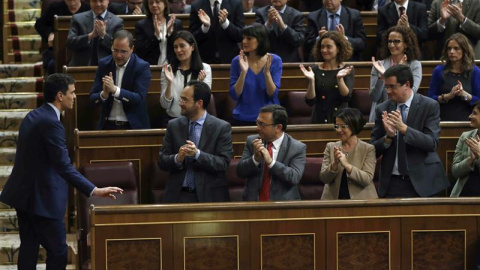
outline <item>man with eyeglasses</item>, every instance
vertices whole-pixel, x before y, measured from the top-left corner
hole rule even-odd
[[[376,107],[376,120],[371,136],[371,144],[375,145],[377,157],[382,156],[380,171],[380,184],[378,192],[379,197],[390,198],[425,197],[433,196],[447,188],[449,184],[443,165],[436,151],[438,147],[440,127],[440,109],[437,102],[423,95],[414,93],[412,89],[413,81],[413,76],[409,67],[405,65],[397,65],[387,69],[384,74],[386,91],[389,99]]]
[[[90,95],[90,102],[95,105],[100,105],[101,109],[97,129],[102,130],[147,129],[151,127],[146,106],[148,89],[151,81],[151,76],[150,65],[133,53],[134,46],[132,34],[126,30],[122,30],[115,33],[111,47],[112,55],[100,59],[98,67],[96,71],[94,82]]]
[[[237,175],[241,178],[247,178],[243,195],[244,201],[270,201],[301,200],[300,194],[298,189],[298,185],[303,175],[306,161],[306,145],[294,139],[284,131],[287,129],[288,117],[286,109],[279,105],[273,104],[262,107],[256,121],[258,135],[248,135],[242,157],[237,167]]]
[[[182,90],[180,97],[181,117],[169,121],[163,143],[159,153],[158,168],[169,172],[170,176],[166,186],[164,201],[168,203],[215,202],[229,201],[228,184],[226,173],[233,153],[232,146],[232,130],[230,124],[207,113],[206,109],[210,103],[211,89],[205,82],[193,80],[188,82],[186,87]]]
[[[143,5],[143,0],[127,0],[126,3],[113,2],[109,4],[108,9],[110,12],[116,15],[140,15],[145,14],[145,9]]]
[[[112,37],[116,31],[123,29],[123,20],[107,10],[109,0],[90,0],[91,10],[73,15],[67,39],[67,47],[72,53],[72,57],[69,62],[69,66],[98,66],[98,60],[111,54]]]

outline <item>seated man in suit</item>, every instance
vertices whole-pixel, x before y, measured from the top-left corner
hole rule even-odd
[[[60,115],[64,110],[73,108],[75,97],[75,80],[67,74],[56,73],[49,76],[46,80],[44,88],[44,104],[27,114],[20,127],[14,166],[11,174],[0,195],[0,201],[16,209],[21,242],[18,257],[18,269],[36,269],[40,244],[44,247],[47,252],[46,269],[66,269],[68,257],[68,248],[66,242],[65,213],[68,195],[68,184],[72,185],[87,197],[94,196],[109,197],[115,199],[114,193],[123,193],[122,189],[115,187],[98,188],[79,173],[71,163],[66,145],[64,126],[60,120]]]
[[[90,95],[90,101],[94,104],[101,104],[100,118],[97,128],[106,130],[125,129],[146,129],[150,128],[150,123],[146,105],[147,92],[151,81],[151,76],[150,65],[133,53],[134,46],[132,34],[126,30],[120,30],[113,36],[112,54],[100,60],[96,72],[93,86]]]
[[[271,48],[270,52],[276,54],[281,57],[283,62],[302,62],[299,51],[305,40],[305,35],[304,18],[301,12],[291,7],[287,6],[287,0],[271,0],[272,5],[263,7],[257,10],[255,17],[255,21],[266,26],[269,35]]]
[[[113,2],[108,5],[108,11],[116,15],[140,15],[145,14],[145,9],[143,5],[143,0],[128,0],[124,3]]]
[[[354,50],[352,60],[361,60],[361,54],[365,48],[366,40],[366,34],[362,18],[358,10],[346,7],[341,5],[341,0],[323,0],[324,7],[309,14],[307,22],[306,37],[306,56],[311,55],[311,51],[316,41],[327,31],[338,31],[344,35],[346,39],[350,42]],[[307,56],[306,59],[310,59]]]
[[[244,15],[241,0],[196,0],[191,7],[189,31],[193,34],[198,45],[202,61],[209,64],[224,63],[230,64],[233,58],[239,54],[239,48],[237,43],[242,42],[242,30],[244,26]]]
[[[244,201],[262,201],[301,200],[300,194],[298,189],[298,185],[303,175],[306,161],[306,145],[294,139],[284,131],[287,129],[288,117],[286,109],[279,105],[274,104],[261,107],[257,120],[257,129],[258,135],[248,135],[242,157],[237,167],[237,175],[241,178],[247,179],[243,196]]]
[[[210,87],[202,81],[192,80],[187,83],[180,96],[181,117],[169,121],[163,143],[159,153],[158,165],[160,169],[170,172],[170,177],[165,189],[165,202],[172,203],[203,202],[220,202],[229,201],[228,185],[226,173],[233,152],[232,147],[232,130],[230,124],[207,113],[206,109],[210,101],[211,93]]]
[[[385,87],[389,99],[376,107],[376,120],[371,136],[371,143],[375,146],[377,158],[383,155],[379,175],[380,183],[378,194],[380,198],[422,197],[433,196],[449,186],[449,182],[447,178],[441,161],[437,153],[440,128],[440,109],[438,103],[420,94],[415,94],[411,88],[414,82],[412,73],[409,67],[405,65],[395,65],[384,72]]]
[[[109,0],[90,0],[91,10],[73,15],[67,39],[67,48],[72,51],[72,58],[69,62],[69,66],[97,66],[100,59],[111,54],[112,37],[114,33],[123,28],[123,20],[108,11],[107,8]]]

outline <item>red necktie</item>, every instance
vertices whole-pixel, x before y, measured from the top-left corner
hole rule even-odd
[[[263,181],[262,186],[259,198],[260,201],[269,201],[270,185],[270,177],[268,165],[265,162],[264,167]],[[272,147],[273,143],[269,142],[271,143],[268,143],[267,149],[269,153],[270,157],[272,157]]]

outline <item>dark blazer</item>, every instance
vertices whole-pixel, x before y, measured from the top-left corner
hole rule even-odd
[[[131,15],[133,11],[133,10],[128,9],[128,13],[127,10],[128,4],[126,3],[124,3],[110,2],[108,6],[108,11],[116,15]],[[142,14],[145,14],[145,6],[142,6]]]
[[[146,129],[150,128],[150,122],[146,106],[148,89],[151,81],[151,76],[150,65],[133,53],[132,53],[124,73],[122,80],[122,84],[120,96],[118,99],[122,101],[123,108],[132,129]],[[97,128],[101,130],[110,114],[114,100],[114,97],[110,94],[104,102],[100,96],[103,87],[102,78],[112,72],[114,82],[116,82],[116,66],[113,58],[111,55],[99,60],[98,68],[96,71],[94,82],[90,95],[90,102],[93,104],[101,104],[100,118]]]
[[[409,1],[406,12],[408,18],[409,26],[415,33],[419,42],[425,41],[428,37],[427,12],[426,7],[424,4],[412,1]],[[390,2],[378,10],[377,25],[377,43],[382,40],[382,36],[386,30],[392,26],[396,26],[399,19],[398,12],[394,2]]]
[[[158,60],[160,55],[159,44],[158,40],[154,33],[153,19],[150,16],[139,21],[135,25],[135,53],[141,58],[146,61],[151,65],[158,65]],[[173,49],[173,38],[175,37],[175,33],[183,29],[182,24],[180,20],[176,19],[173,28],[173,32],[171,36],[167,37],[167,59],[170,64],[173,57],[175,57]],[[167,22],[171,18],[166,18]]]
[[[201,152],[199,158],[194,163],[196,192],[199,202],[220,202],[229,201],[228,184],[226,176],[226,172],[233,154],[232,145],[231,127],[230,124],[207,113],[199,143],[197,147]],[[165,197],[165,202],[176,202],[180,194],[183,182],[185,178],[186,168],[184,163],[178,164],[174,161],[180,147],[185,144],[189,137],[189,119],[184,116],[169,121],[163,143],[159,153],[158,165],[160,169],[170,172],[170,177],[166,186]]]
[[[60,220],[64,218],[68,195],[68,184],[72,185],[88,198],[95,187],[76,170],[71,163],[66,145],[65,132],[63,125],[58,119],[54,109],[45,102],[43,105],[27,114],[20,127],[14,166],[11,174],[0,196],[0,200],[18,210],[44,217]]]
[[[365,49],[366,39],[366,34],[362,18],[358,10],[342,6],[340,17],[340,24],[342,24],[345,30],[345,34],[353,47],[354,53],[352,60],[360,60],[362,51]],[[318,37],[318,33],[322,27],[328,28],[328,20],[326,8],[321,9],[310,13],[307,20],[306,39],[306,45],[307,55],[309,55]]]
[[[230,64],[233,58],[239,54],[239,48],[237,43],[242,42],[242,30],[244,26],[244,17],[242,5],[240,0],[223,0],[219,9],[226,9],[228,13],[229,26],[224,30],[219,23],[213,23],[213,15],[209,0],[198,0],[191,4],[191,8],[189,31],[193,34],[198,44],[201,57],[203,62],[210,64],[221,63]],[[198,11],[202,8],[211,19],[212,24],[207,33],[203,33],[201,28],[202,24],[198,16]],[[215,55],[218,51],[218,60]]]
[[[284,31],[281,31],[275,23],[272,28],[272,29],[268,31],[270,40],[270,46],[271,48],[269,52],[277,54],[282,58],[282,62],[301,62],[302,60],[299,53],[299,49],[303,44],[305,40],[305,33],[304,18],[302,13],[292,7],[286,6],[283,16],[284,23],[288,26]],[[263,25],[268,21],[268,10],[271,6],[265,6],[257,10],[255,17],[255,21]]]
[[[440,127],[440,109],[437,101],[425,96],[419,94],[415,94],[408,112],[407,124],[408,128],[404,138],[406,146],[407,166],[409,175],[412,183],[416,191],[420,196],[425,197],[431,196],[443,190],[449,186],[449,182],[446,177],[444,168],[440,159],[436,151],[438,147]],[[396,110],[397,104],[389,99],[377,106],[375,125],[372,131],[371,138],[371,143],[375,146],[377,158],[383,154],[380,170],[380,186],[378,192],[380,197],[384,197],[389,185],[396,156],[396,137],[387,149],[384,144],[384,138],[386,134],[382,121],[382,111],[390,112]]]
[[[298,189],[298,185],[303,175],[306,161],[306,145],[294,139],[286,133],[280,147],[276,161],[273,167],[269,171],[271,175],[270,194],[270,200],[274,201],[291,200],[301,200],[300,194]],[[237,167],[237,175],[241,178],[247,178],[246,183],[242,198],[246,201],[258,201],[263,181],[264,165],[264,161],[260,162],[259,166],[256,166],[253,160],[254,151],[253,146],[253,140],[258,138],[258,135],[250,135],[247,138],[242,158]]]
[[[73,52],[72,57],[69,63],[69,66],[89,66],[91,58],[92,42],[88,40],[88,34],[93,31],[94,21],[93,13],[90,9],[89,11],[84,12],[73,15],[67,41],[67,48]],[[98,54],[98,59],[100,59],[111,54],[111,49],[113,38],[113,34],[117,31],[123,29],[123,19],[119,18],[113,14],[107,11],[105,18],[108,22],[107,23],[106,35],[99,41]]]

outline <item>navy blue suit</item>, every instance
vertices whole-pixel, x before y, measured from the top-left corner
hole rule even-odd
[[[147,94],[151,79],[150,65],[146,62],[138,57],[136,54],[132,53],[123,76],[122,81],[120,97],[118,98],[122,103],[125,114],[132,129],[146,129],[150,128],[150,123],[146,103]],[[94,82],[90,95],[90,101],[94,104],[101,104],[101,108],[100,117],[97,129],[103,129],[106,121],[110,114],[114,102],[114,98],[111,93],[105,101],[101,99],[100,95],[103,87],[102,78],[112,73],[115,84],[117,86],[116,77],[116,66],[113,58],[111,55],[99,60],[98,68],[96,71]]]
[[[40,243],[47,251],[47,268],[58,269],[66,266],[68,251],[65,239],[64,217],[67,204],[68,190],[68,184],[72,185],[87,197],[91,194],[95,186],[80,174],[71,163],[66,146],[65,131],[63,125],[58,119],[54,109],[46,103],[33,111],[27,114],[20,127],[15,162],[12,172],[0,196],[0,201],[4,202],[17,210],[20,232],[21,243],[18,264],[19,269],[34,269],[37,260]],[[34,219],[34,223],[28,223]]]

